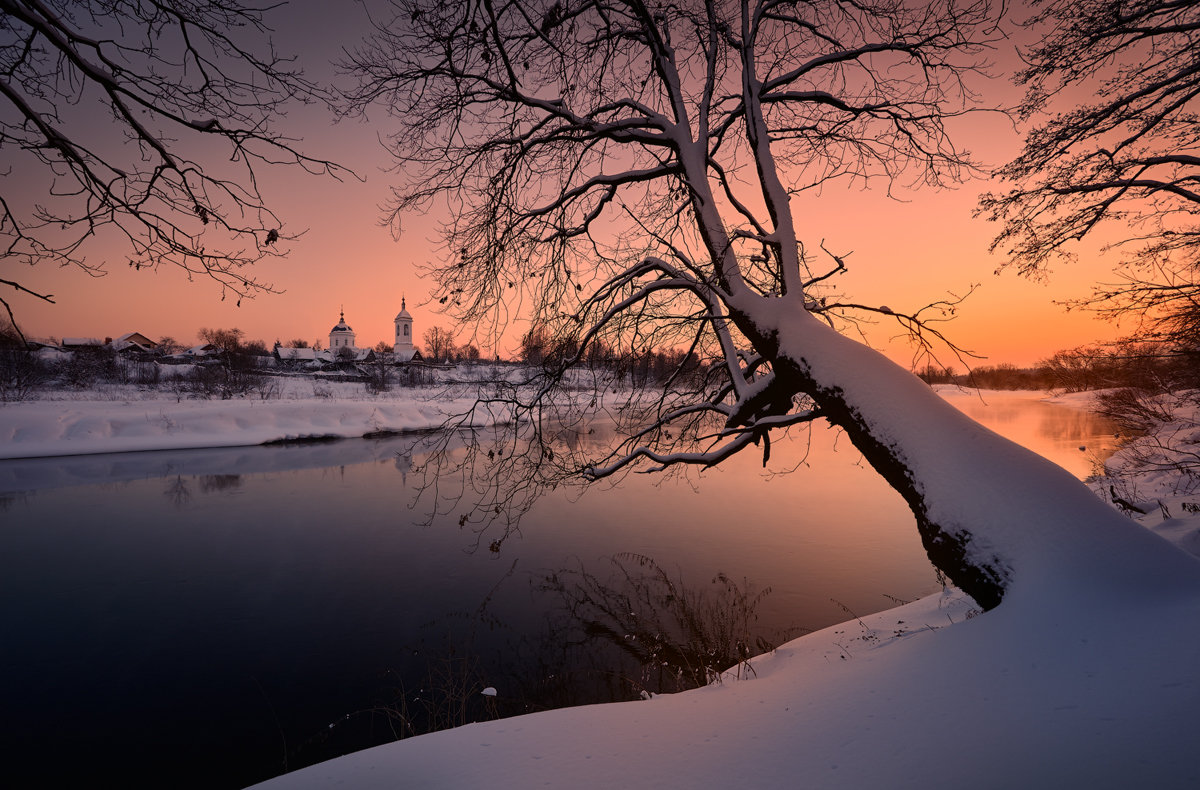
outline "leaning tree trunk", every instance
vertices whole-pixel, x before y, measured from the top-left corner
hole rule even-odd
[[[1143,590],[1150,584],[1196,584],[1200,563],[1111,508],[1061,467],[981,426],[939,397],[927,384],[874,350],[839,334],[805,311],[785,311],[777,299],[771,308],[740,312],[739,325],[772,361],[782,390],[809,393],[834,424],[843,429],[869,463],[902,495],[913,512],[925,548],[933,564],[985,609],[992,609],[1029,581],[1067,574],[1110,590],[1128,584]]]

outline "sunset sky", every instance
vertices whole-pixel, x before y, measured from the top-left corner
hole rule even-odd
[[[217,285],[201,280],[189,283],[183,271],[166,265],[157,271],[132,271],[120,250],[106,261],[107,275],[95,279],[79,271],[43,265],[18,271],[7,261],[5,274],[55,298],[53,306],[22,295],[9,298],[22,328],[30,337],[110,336],[136,330],[155,339],[166,335],[190,346],[201,327],[241,328],[249,339],[326,341],[342,307],[361,347],[392,338],[392,320],[406,296],[418,339],[431,324],[457,328],[425,302],[431,285],[421,280],[415,267],[436,258],[432,219],[413,216],[399,241],[379,225],[380,207],[389,197],[388,160],[376,137],[389,131],[386,117],[337,122],[324,108],[306,108],[293,113],[280,129],[301,139],[304,152],[352,167],[366,180],[335,181],[282,170],[267,173],[262,187],[291,232],[308,229],[285,260],[267,260],[257,266],[256,275],[284,292],[248,300],[222,299]],[[1011,273],[993,274],[1002,259],[986,249],[996,227],[971,215],[978,194],[990,185],[981,179],[954,190],[911,192],[896,201],[878,192],[829,185],[820,196],[793,204],[800,229],[811,248],[821,241],[837,252],[852,252],[841,288],[857,301],[906,311],[979,285],[954,322],[943,327],[959,345],[987,358],[982,363],[1031,364],[1058,350],[1113,337],[1118,330],[1080,311],[1068,313],[1057,301],[1086,296],[1092,283],[1109,278],[1115,259],[1084,250],[1076,264],[1059,266],[1047,283],[1028,282]],[[278,50],[297,53],[311,77],[328,76],[328,64],[343,46],[353,46],[367,26],[361,6],[339,3],[335,14],[324,4],[295,4],[274,17]],[[988,166],[999,166],[1018,151],[1020,136],[1007,119],[995,113],[956,122],[958,142]],[[996,52],[998,78],[988,85],[987,102],[1013,102],[1020,93],[1006,81],[1011,53]],[[498,341],[500,355],[511,355],[522,327]],[[905,364],[911,356],[899,345],[888,352]],[[890,333],[882,324],[872,338],[881,343]],[[492,353],[485,340],[478,343],[486,356]]]

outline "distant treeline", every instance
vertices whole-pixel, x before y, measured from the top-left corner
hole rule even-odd
[[[1164,350],[1161,345],[1130,343],[1087,346],[1059,352],[1031,367],[1020,367],[1010,364],[976,366],[960,372],[951,367],[928,365],[917,373],[929,384],[952,384],[989,389],[1034,389],[1073,392],[1129,387],[1159,391],[1200,388],[1200,353],[1183,353]]]

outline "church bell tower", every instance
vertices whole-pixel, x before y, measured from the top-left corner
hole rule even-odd
[[[415,351],[412,332],[413,319],[406,309],[406,301],[402,296],[402,308],[399,314],[394,318],[395,334],[394,351],[397,357],[406,361],[412,357]]]

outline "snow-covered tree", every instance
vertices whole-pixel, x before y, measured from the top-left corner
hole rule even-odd
[[[575,348],[529,388],[496,395],[539,419],[511,423],[518,439],[475,451],[525,492],[555,463],[592,481],[627,471],[714,465],[753,446],[769,458],[772,434],[821,419],[838,426],[910,505],[929,557],[957,584],[988,609],[1087,537],[1087,574],[1113,579],[1137,565],[1126,545],[1143,537],[1065,472],[981,428],[947,405],[919,379],[839,329],[867,310],[929,342],[945,302],[913,312],[847,303],[827,288],[846,264],[791,200],[835,182],[887,188],[952,183],[971,165],[947,134],[946,120],[971,108],[970,80],[995,33],[996,9],[988,0],[811,0],[688,0],[661,3],[638,0],[394,0],[394,14],[345,64],[359,79],[351,107],[388,109],[396,124],[389,147],[401,166],[391,218],[398,232],[407,212],[449,199],[444,258],[429,270],[438,285],[434,296],[457,320],[492,331],[520,313],[553,345]],[[599,386],[573,402],[579,383],[572,371],[600,341],[622,355],[677,348],[691,375],[675,375],[621,404],[622,439],[615,447],[552,439],[616,397]],[[500,513],[514,502],[498,470],[480,512]],[[552,408],[565,402],[578,403],[579,414]]]

